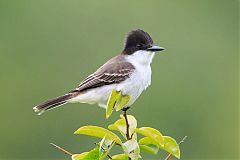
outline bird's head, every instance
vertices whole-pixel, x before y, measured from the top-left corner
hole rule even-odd
[[[146,62],[149,58],[150,62],[155,52],[166,50],[164,48],[156,45],[154,45],[153,41],[150,35],[146,32],[140,29],[135,29],[137,30],[133,30],[128,33],[125,40],[124,49],[122,53],[122,54],[127,55],[132,55],[137,58],[142,59],[143,62],[145,58]]]
[[[152,39],[148,33],[140,29],[136,29],[131,31],[127,34],[124,46],[123,54],[126,54],[130,55],[137,51],[141,50],[144,51],[153,52],[162,51],[165,49],[162,47],[160,47],[153,44],[153,40]]]

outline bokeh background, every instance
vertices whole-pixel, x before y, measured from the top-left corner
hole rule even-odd
[[[78,85],[81,80],[110,58],[121,52],[125,34],[132,29],[141,28],[150,33],[156,43],[168,49],[156,56],[152,64],[153,74],[151,87],[139,98],[130,111],[138,120],[139,126],[151,126],[159,129],[163,134],[171,136],[179,140],[187,134],[188,138],[181,147],[183,159],[218,159],[235,160],[239,158],[239,149],[238,70],[238,22],[239,18],[238,11],[239,4],[237,0],[196,0],[116,1],[105,0],[99,1],[61,0],[0,0],[0,120],[0,158],[5,159],[66,159],[70,158],[51,147],[48,143],[53,142],[75,153],[89,150],[97,140],[87,136],[73,135],[73,133],[78,127],[89,124],[105,127],[118,118],[119,113],[115,113],[109,120],[105,120],[105,111],[95,105],[79,104],[69,104],[38,117],[32,110],[33,106],[43,101],[65,93]],[[162,152],[157,156],[143,155],[144,159],[159,159],[167,154]]]

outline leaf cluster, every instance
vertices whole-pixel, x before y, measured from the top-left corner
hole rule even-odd
[[[136,160],[141,158],[140,152],[144,152],[152,154],[157,154],[160,149],[164,150],[170,153],[174,156],[179,159],[180,157],[180,150],[179,146],[176,141],[172,138],[168,136],[164,136],[157,130],[153,128],[149,127],[143,127],[137,128],[137,121],[133,115],[127,115],[129,126],[130,139],[127,139],[126,134],[126,122],[122,114],[119,119],[114,124],[110,124],[107,129],[101,127],[95,126],[84,126],[79,128],[74,134],[80,134],[92,136],[96,137],[101,138],[100,144],[99,142],[94,149],[89,152],[85,152],[80,154],[74,154],[72,157],[73,160],[103,160],[107,158],[115,160],[129,160],[127,159]],[[118,154],[113,156],[108,155],[114,146],[120,146],[123,153]],[[111,131],[119,131],[124,138],[125,142],[122,141],[119,136]],[[139,139],[139,141],[137,136],[142,134],[143,138]]]
[[[163,136],[161,132],[156,129],[149,127],[142,127],[138,128],[137,121],[135,117],[131,115],[127,115],[125,111],[115,123],[109,125],[107,129],[97,126],[85,126],[81,127],[74,132],[74,134],[79,134],[97,137],[102,139],[91,151],[72,155],[72,160],[103,160],[107,159],[112,160],[137,160],[141,158],[141,153],[144,152],[151,154],[157,154],[160,149],[165,151],[179,159],[180,159],[180,151],[179,144],[172,138],[168,136]],[[114,110],[118,111],[124,109],[127,105],[131,97],[127,95],[123,95],[120,91],[113,90],[109,98],[106,111],[106,118],[110,117]],[[121,153],[111,156],[110,153],[111,149],[116,146],[120,147]],[[121,138],[112,131],[118,132],[123,136]],[[143,137],[139,139],[138,136]]]

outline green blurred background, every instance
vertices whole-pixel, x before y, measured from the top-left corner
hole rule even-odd
[[[33,106],[45,100],[62,94],[74,88],[84,78],[107,60],[122,51],[124,35],[132,29],[141,28],[150,33],[156,43],[168,49],[156,56],[152,64],[153,74],[151,87],[139,98],[130,111],[138,120],[139,126],[150,126],[160,129],[163,134],[171,136],[179,140],[187,134],[188,138],[181,147],[183,159],[238,159],[239,149],[238,80],[238,0],[193,0],[117,1],[104,0],[100,1],[60,0],[0,0],[0,95],[1,99],[0,112],[0,158],[5,159],[65,159],[69,158],[52,148],[48,143],[53,142],[75,153],[89,150],[97,140],[90,137],[73,135],[74,131],[79,127],[87,124],[105,126],[117,119],[120,113],[115,113],[109,120],[105,120],[105,111],[95,105],[79,104],[69,104],[38,117],[32,110]],[[142,155],[147,159],[159,159],[167,154],[162,152],[157,156]]]

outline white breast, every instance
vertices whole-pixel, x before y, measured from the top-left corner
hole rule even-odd
[[[131,55],[127,56],[126,59],[128,61],[134,65],[135,69],[135,71],[131,74],[130,78],[125,81],[122,84],[117,87],[117,90],[121,90],[123,94],[126,94],[131,96],[131,100],[128,105],[132,105],[142,92],[144,90],[151,84],[151,67],[150,65],[154,56],[155,53],[151,52],[143,51],[138,51]]]
[[[134,54],[127,57],[126,56],[127,61],[128,61],[134,65],[135,69],[135,71],[132,76],[135,80],[136,81],[140,81],[142,85],[142,86],[145,90],[151,83],[151,65],[150,67],[153,58],[155,54],[154,52],[144,51],[138,51],[134,53]]]

